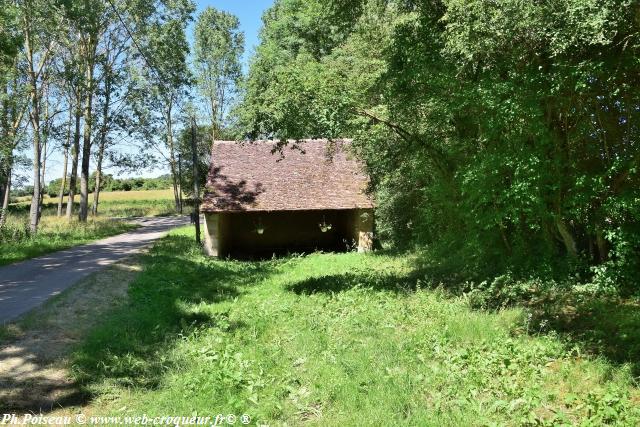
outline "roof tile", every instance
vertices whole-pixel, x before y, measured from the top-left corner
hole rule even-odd
[[[365,192],[369,180],[361,164],[348,151],[350,140],[305,140],[291,142],[278,151],[278,141],[261,141],[247,142],[217,141],[213,144],[211,165],[202,206],[203,212],[297,210],[372,208],[373,202]]]

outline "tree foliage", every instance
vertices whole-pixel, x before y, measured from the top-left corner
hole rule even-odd
[[[445,271],[472,278],[491,276],[512,268],[523,274],[542,269],[546,273],[582,270],[597,281],[632,287],[640,267],[640,185],[638,171],[640,156],[640,5],[633,1],[560,0],[525,2],[518,0],[366,0],[360,1],[278,0],[265,15],[261,41],[253,58],[239,115],[246,137],[302,138],[307,137],[353,137],[355,150],[366,161],[378,205],[378,230],[398,247],[429,247],[431,260]]]
[[[209,116],[212,139],[217,139],[216,132],[223,127],[225,117],[234,98],[237,86],[242,76],[240,58],[244,49],[244,35],[239,29],[239,21],[237,17],[229,13],[208,6],[198,17],[195,27],[194,36],[195,40],[194,55],[198,88]]]
[[[157,0],[147,1],[99,0],[71,1],[18,0],[1,2],[0,17],[0,197],[2,205],[0,228],[3,225],[11,180],[25,147],[22,142],[30,142],[32,155],[32,201],[30,213],[30,229],[35,235],[41,213],[42,197],[49,157],[56,152],[64,152],[63,175],[67,176],[66,167],[71,164],[67,217],[71,218],[76,193],[80,195],[79,220],[85,221],[89,212],[89,192],[94,190],[92,214],[97,214],[99,190],[104,159],[123,168],[142,167],[149,162],[151,145],[157,145],[173,167],[171,135],[175,132],[171,129],[173,109],[179,108],[179,97],[185,97],[191,81],[188,65],[189,44],[186,35],[186,27],[195,9],[191,0]],[[115,146],[134,134],[148,136],[150,140],[135,153]],[[64,192],[67,183],[60,182],[60,195]],[[62,215],[62,196],[57,213]],[[90,183],[92,173],[97,177],[95,183]],[[164,133],[166,144],[160,139]]]

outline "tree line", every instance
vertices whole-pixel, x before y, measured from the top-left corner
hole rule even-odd
[[[424,249],[430,264],[449,277],[479,279],[509,272],[514,274],[579,275],[604,286],[636,287],[640,263],[639,121],[640,109],[640,3],[626,0],[552,0],[534,3],[517,0],[278,0],[264,13],[260,41],[244,79],[239,64],[244,39],[236,17],[209,7],[195,19],[193,47],[184,33],[196,10],[190,0],[2,1],[0,59],[2,86],[0,120],[0,183],[3,200],[8,200],[11,167],[25,163],[22,148],[31,145],[34,184],[30,226],[36,230],[47,156],[53,148],[69,159],[69,199],[80,196],[79,220],[86,220],[89,209],[90,159],[96,164],[93,210],[97,209],[103,162],[134,169],[160,158],[169,168],[175,199],[179,204],[178,158],[192,163],[189,122],[198,113],[207,120],[196,129],[200,162],[206,164],[210,141],[221,137],[297,139],[314,137],[354,139],[354,152],[366,163],[377,205],[377,233],[394,247]],[[117,149],[118,140],[129,136],[145,143],[134,155]]]
[[[615,0],[551,0],[537,3],[517,0],[277,0],[264,16],[261,42],[251,63],[238,118],[249,137],[303,138],[308,137],[353,137],[356,153],[366,161],[377,203],[378,233],[397,247],[425,249],[431,265],[449,277],[475,280],[510,272],[514,274],[579,275],[605,287],[614,285],[636,290],[640,265],[640,2]]]
[[[103,173],[101,177],[100,191],[140,191],[149,190],[170,189],[172,186],[172,177],[168,174],[154,178],[143,177],[117,178],[111,174]],[[57,178],[49,182],[46,188],[46,192],[52,199],[60,196],[59,189],[63,189],[62,195],[67,196],[70,190],[68,185],[69,179],[66,179],[65,187],[62,187],[63,178]],[[97,174],[96,170],[89,176],[89,188],[95,189]],[[27,187],[22,190],[23,195],[28,195],[32,193],[32,189]],[[19,190],[12,193],[17,197]]]
[[[243,50],[244,41],[237,17],[208,7],[196,17],[192,0],[150,0],[135,2],[119,0],[0,0],[0,196],[2,200],[0,227],[4,224],[11,196],[11,181],[16,168],[29,164],[32,169],[32,194],[29,221],[32,235],[38,232],[48,161],[53,154],[61,156],[63,170],[58,185],[58,195],[68,194],[65,215],[70,219],[75,216],[82,222],[98,212],[100,192],[110,178],[104,171],[108,167],[131,171],[164,163],[169,170],[176,208],[179,204],[178,158],[182,157],[190,168],[191,146],[181,138],[196,117],[203,117],[210,135],[214,137],[225,130],[230,106],[234,100],[241,77],[240,57]],[[190,46],[186,32],[189,24],[195,20],[194,46]],[[210,148],[200,143],[199,157],[205,159]],[[79,198],[78,211],[74,213],[75,199]]]

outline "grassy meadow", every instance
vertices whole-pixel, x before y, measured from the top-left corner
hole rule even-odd
[[[135,226],[122,220],[131,217],[167,215],[175,213],[172,190],[150,190],[146,191],[101,192],[98,216],[89,218],[85,225],[74,218],[78,208],[77,203],[74,209],[74,217],[70,222],[65,218],[57,217],[58,198],[43,197],[43,210],[38,234],[34,236],[29,232],[29,218],[30,198],[20,198],[14,203],[10,205],[7,222],[0,232],[0,266],[38,256],[55,251],[86,243],[133,229]]]
[[[173,190],[169,189],[161,190],[127,191],[100,192],[99,216],[114,217],[151,216],[169,214],[175,212],[173,197]],[[30,196],[16,198],[11,207],[11,211],[24,211],[28,212],[30,203]],[[45,195],[43,198],[43,207],[46,212],[52,213],[57,210],[58,198]],[[65,207],[68,199],[65,195],[63,201]],[[89,197],[90,204],[94,201],[91,193]],[[79,200],[78,195],[76,198],[76,207]]]
[[[87,399],[82,408],[70,407],[55,411],[120,416],[146,414],[214,415],[218,413],[249,414],[254,423],[270,425],[414,425],[418,426],[561,425],[638,425],[640,421],[640,392],[636,381],[640,366],[639,316],[628,316],[624,340],[616,345],[626,355],[617,359],[594,349],[580,332],[554,330],[555,319],[534,319],[524,307],[485,312],[471,309],[468,295],[455,296],[430,285],[415,269],[412,257],[380,254],[316,254],[253,262],[210,259],[194,245],[192,231],[183,227],[160,241],[142,260],[142,271],[129,287],[128,299],[105,315],[70,356],[71,372]],[[593,321],[601,335],[616,335],[612,325]]]

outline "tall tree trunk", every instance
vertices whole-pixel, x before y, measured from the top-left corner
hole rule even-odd
[[[80,189],[80,200],[79,219],[82,223],[87,221],[88,213],[89,170],[91,149],[92,113],[92,107],[94,84],[93,78],[94,68],[95,45],[91,39],[88,44],[87,48],[92,49],[92,53],[88,56],[86,66],[86,87],[84,117],[84,128],[82,154]]]
[[[96,172],[94,192],[93,196],[92,215],[96,216],[98,211],[99,197],[101,189],[102,166],[103,158],[107,140],[110,102],[111,88],[111,77],[108,70],[105,80],[105,100],[102,113],[103,116],[102,121],[102,126],[100,130],[100,136]]]
[[[2,202],[5,193],[9,184],[10,184],[8,178],[5,173],[7,169],[5,165],[0,162],[0,203]]]
[[[175,162],[172,160],[170,160],[171,166],[172,184],[174,196],[174,199],[176,210],[180,210],[180,193],[177,175],[174,164]]]
[[[69,149],[71,144],[71,130],[74,118],[74,109],[73,105],[70,105],[69,114],[69,118],[67,128],[67,138],[64,149],[63,172],[59,191],[58,200],[57,216],[62,217],[63,202],[67,176],[68,166]]]
[[[46,187],[46,169],[47,153],[47,149],[49,134],[49,121],[50,117],[49,110],[49,101],[48,96],[49,90],[48,86],[45,86],[45,109],[43,122],[44,124],[42,131],[42,155],[41,178],[41,182],[40,189],[41,187],[38,215],[40,221],[42,213],[43,205],[43,199]]]
[[[10,198],[13,163],[14,159],[13,152],[17,144],[17,133],[27,108],[27,103],[20,107],[14,102],[9,102],[9,87],[3,84],[4,88],[3,115],[2,119],[4,132],[2,136],[8,145],[5,164],[1,167],[5,174],[4,187],[0,200],[0,228],[5,226]],[[11,86],[15,95],[18,84],[18,78],[17,76],[12,79]],[[18,56],[14,60],[14,66],[17,67],[18,61]]]
[[[41,194],[40,180],[41,178],[41,152],[40,129],[40,100],[38,95],[37,78],[37,74],[33,64],[34,59],[30,34],[30,30],[27,17],[25,16],[24,21],[25,29],[24,33],[25,37],[24,45],[28,66],[28,76],[31,107],[30,118],[33,130],[33,190],[30,209],[30,230],[32,234],[36,234],[38,229]]]
[[[200,217],[199,206],[200,202],[199,197],[200,190],[199,189],[199,180],[198,161],[196,137],[196,125],[195,120],[196,119],[192,118],[192,125],[191,144],[192,152],[193,170],[194,210],[195,230],[196,236],[196,240],[197,244],[201,244],[200,227]]]
[[[45,178],[46,170],[46,154],[48,137],[45,130],[43,131],[42,144],[42,164],[41,169],[40,200],[38,206],[38,216],[40,221],[42,213],[43,203],[43,199],[46,187],[46,182]]]
[[[217,99],[213,96],[211,99],[210,97],[211,119],[211,133],[212,139],[211,144],[215,143],[216,137],[216,127],[217,107],[218,106]]]
[[[102,164],[103,157],[104,151],[104,146],[101,144],[99,148],[96,171],[95,182],[93,197],[92,212],[92,216],[96,216],[98,211],[99,198],[101,186]]]
[[[99,199],[102,183],[102,165],[104,154],[104,143],[101,141],[98,154],[96,172],[94,190],[93,196],[92,213],[93,216],[96,216],[98,212]]]
[[[556,222],[556,226],[560,234],[566,250],[568,255],[569,255],[573,258],[577,257],[577,246],[573,235],[569,229],[566,225],[561,219],[557,218],[555,222]]]
[[[33,164],[33,190],[30,211],[30,229],[31,233],[36,234],[38,230],[41,195],[41,189],[40,185],[41,173],[40,169],[41,163],[41,152],[40,139],[39,118],[38,107],[34,105],[32,108],[31,119],[34,134],[33,139],[33,151],[34,155]],[[32,102],[34,97],[36,96],[32,96]]]
[[[12,171],[10,166],[8,172],[4,190],[2,197],[2,206],[0,209],[0,229],[4,227],[8,211],[8,207],[10,198],[11,182],[11,175]]]
[[[182,155],[178,154],[178,189],[179,209],[179,213],[182,214],[183,212],[183,207],[182,188],[182,179],[181,160],[181,156]]]
[[[62,216],[63,202],[66,185],[67,173],[68,166],[69,148],[68,143],[64,148],[63,172],[60,185],[58,199],[57,216],[60,217]]]
[[[74,116],[75,114],[75,126],[73,138],[73,145],[71,150],[72,158],[72,166],[69,184],[69,191],[66,212],[66,217],[71,220],[73,213],[73,207],[75,199],[75,195],[77,190],[77,177],[80,146],[79,147],[80,136],[81,108],[80,110],[81,100],[80,90],[79,88],[76,96]]]
[[[2,104],[0,108],[0,188],[0,198],[4,193],[4,188],[6,181],[5,173],[8,169],[4,163],[3,158],[5,161],[12,150],[8,147],[12,146],[13,141],[9,140],[9,121],[8,119],[10,106],[9,105],[9,89],[8,84],[2,84],[2,96],[0,97],[2,100]]]
[[[172,183],[174,195],[175,208],[179,211],[180,205],[180,198],[178,188],[176,165],[175,154],[175,150],[173,137],[172,122],[172,101],[170,101],[166,111],[166,117],[165,117],[167,129],[167,145],[169,149],[169,156],[170,170],[172,179]]]
[[[596,245],[598,249],[599,262],[603,262],[607,260],[609,255],[609,245],[607,241],[604,236],[602,229],[598,228],[596,231]]]
[[[4,164],[0,164],[0,178],[4,175],[3,182],[4,187],[0,193],[0,228],[3,228],[6,222],[10,198],[13,163],[14,159],[13,152],[17,144],[16,139],[16,134],[26,110],[26,105],[18,111],[16,108],[16,104],[9,101],[9,85],[3,85],[4,91],[2,125],[3,132],[2,137],[7,144],[7,151],[5,154],[5,160]],[[12,82],[13,86],[13,91],[15,94],[15,88],[18,84],[15,76]],[[17,57],[13,64],[17,66]]]
[[[4,215],[4,203],[5,193],[9,193],[10,183],[10,175],[9,158],[12,153],[12,149],[7,149],[7,153],[0,153],[0,203],[2,203],[0,214],[0,228],[2,228]],[[8,112],[9,112],[8,85],[2,84],[3,88],[2,115],[0,118],[0,143],[3,144],[0,148],[1,150],[3,148],[5,143],[8,145],[12,143],[8,137],[9,133]]]

